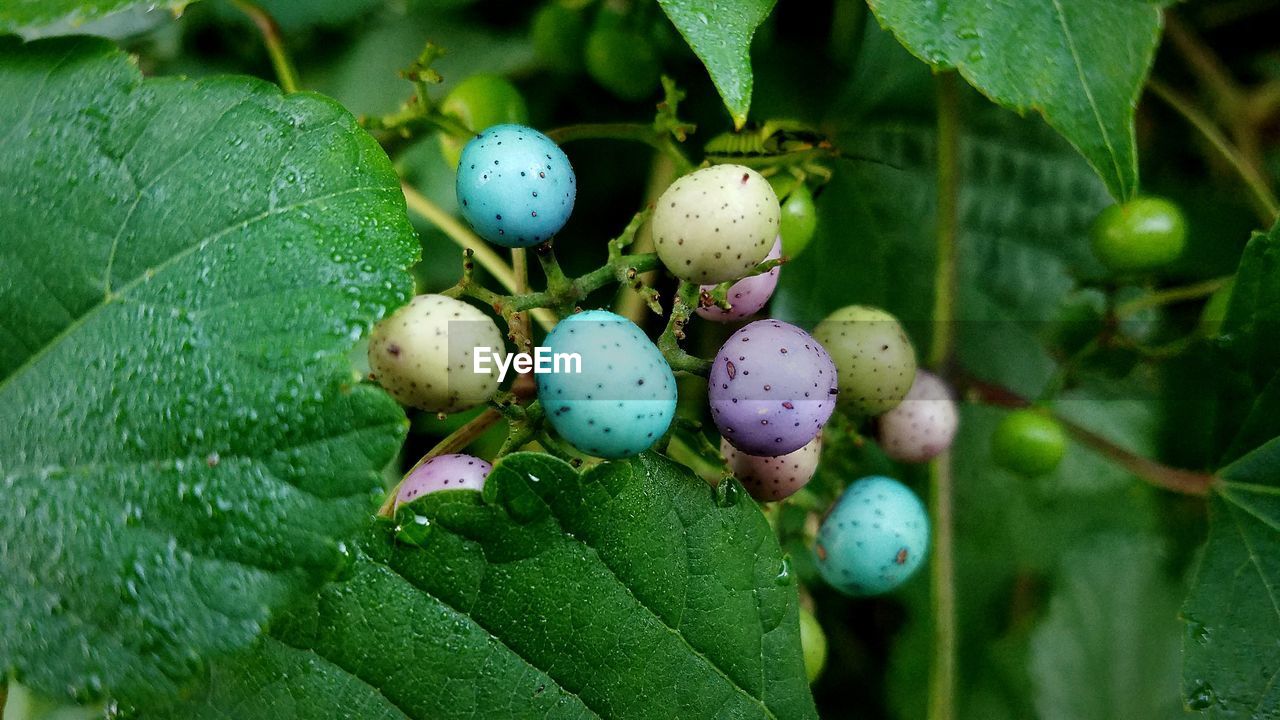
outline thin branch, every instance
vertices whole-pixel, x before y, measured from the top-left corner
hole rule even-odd
[[[390,492],[377,513],[384,517],[393,517],[397,508],[399,492],[405,480],[416,470],[432,458],[441,455],[459,452],[467,447],[503,418],[503,413],[492,407],[487,409],[443,439],[414,464],[401,480]]]
[[[476,260],[510,293],[517,293],[517,283],[514,271],[492,247],[460,222],[429,199],[407,184],[402,184],[407,206],[412,211],[437,227],[459,246],[472,251]],[[556,323],[556,317],[542,307],[531,311],[534,320],[545,330],[549,331]]]
[[[1142,480],[1157,487],[1184,494],[1195,495],[1206,495],[1217,481],[1213,475],[1171,467],[1137,454],[1066,418],[1055,414],[1056,419],[1074,439],[1125,469]],[[975,379],[969,378],[965,384],[965,396],[971,400],[995,406],[1016,409],[1030,407],[1030,402],[1007,388]]]
[[[683,174],[692,170],[694,166],[681,149],[667,133],[659,132],[652,124],[634,123],[590,123],[565,126],[548,130],[545,134],[558,144],[582,140],[620,140],[638,142],[648,145],[668,156],[676,165],[679,173]]]
[[[1149,293],[1120,304],[1115,309],[1115,314],[1117,318],[1127,317],[1145,309],[1192,300],[1204,297],[1212,294],[1230,282],[1234,276],[1224,276],[1184,286],[1163,289]]]
[[[1255,209],[1264,225],[1271,226],[1280,214],[1280,205],[1267,182],[1254,165],[1242,156],[1236,147],[1231,143],[1208,117],[1170,87],[1153,77],[1148,83],[1148,88],[1187,120],[1237,173],[1251,192]]]
[[[300,87],[297,74],[285,48],[278,24],[268,12],[250,0],[233,0],[236,7],[251,19],[261,34],[281,88],[287,93],[297,92]]]
[[[929,364],[944,374],[951,365],[954,345],[955,293],[958,257],[960,168],[960,112],[957,79],[953,71],[937,75],[937,126],[938,148],[936,264],[932,339]],[[944,452],[930,462],[930,507],[932,524],[931,599],[934,622],[933,655],[930,671],[928,709],[928,720],[950,720],[955,714],[957,634],[954,553],[953,480],[950,453]]]

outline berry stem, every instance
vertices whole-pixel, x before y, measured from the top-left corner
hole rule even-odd
[[[300,88],[296,71],[285,47],[278,24],[268,12],[255,3],[248,0],[233,0],[235,6],[252,20],[260,33],[281,87],[285,93],[296,93]]]
[[[680,281],[666,327],[658,339],[657,346],[667,360],[673,370],[705,376],[710,372],[711,362],[689,354],[680,347],[679,341],[684,338],[684,329],[697,306],[700,292],[700,285],[686,281]]]
[[[695,167],[673,140],[668,133],[658,131],[653,125],[640,123],[586,123],[566,126],[549,130],[545,134],[558,144],[582,140],[620,140],[640,142],[648,145],[670,157],[676,165],[680,174],[688,173]]]
[[[936,75],[938,159],[936,262],[932,340],[928,364],[943,375],[951,365],[954,345],[955,296],[959,223],[960,157],[960,122],[959,91],[954,71]],[[934,621],[933,656],[931,664],[927,715],[930,720],[952,720],[955,708],[957,641],[954,554],[953,481],[950,453],[944,451],[929,463],[930,486],[929,501],[932,522],[931,601]]]
[[[1142,310],[1196,299],[1210,295],[1230,282],[1234,276],[1224,276],[1195,283],[1188,285],[1158,290],[1120,304],[1115,309],[1115,317],[1120,318],[1125,318]]]
[[[515,271],[492,248],[455,218],[409,185],[402,184],[407,206],[412,211],[437,227],[459,246],[472,252],[475,259],[488,272],[509,292],[518,292]],[[532,310],[533,319],[545,330],[549,331],[556,322],[555,316],[545,309],[522,308]]]
[[[1184,494],[1202,496],[1207,494],[1217,482],[1216,477],[1210,474],[1171,467],[1137,454],[1068,419],[1054,413],[1055,418],[1075,440],[1122,467],[1145,482],[1170,491]],[[1029,407],[1030,403],[1023,397],[1005,387],[972,378],[965,378],[965,396],[970,400],[994,406],[1015,409]]]
[[[389,518],[394,516],[400,489],[405,479],[426,462],[436,456],[458,452],[464,449],[499,421],[503,419],[503,413],[491,407],[486,409],[474,418],[445,437],[425,454],[403,475],[401,481],[391,489],[379,510],[378,515]]]

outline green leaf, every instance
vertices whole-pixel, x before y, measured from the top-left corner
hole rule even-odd
[[[311,612],[299,613],[251,656],[216,666],[206,694],[152,718],[225,718],[234,707],[237,719],[279,718],[283,706],[296,718],[328,716],[338,707],[359,718],[669,718],[673,717],[816,718],[800,654],[796,588],[767,521],[736,482],[717,493],[682,466],[655,455],[601,465],[582,475],[548,455],[525,453],[505,457],[489,476],[484,493],[442,492],[424,497],[401,512],[427,517],[433,526],[421,548],[398,543],[382,525],[365,540],[352,577],[326,587]]]
[[[361,384],[345,356],[374,320],[407,298],[416,246],[394,173],[378,145],[335,102],[310,94],[284,96],[268,83],[242,78],[145,80],[123,52],[100,40],[62,39],[23,45],[11,38],[0,40],[0,116],[6,159],[0,166],[0,217],[9,238],[0,248],[0,526],[0,663],[42,696],[144,701],[173,694],[212,656],[250,646],[277,611],[332,576],[349,558],[342,540],[366,521],[383,466],[393,458],[404,432],[404,414],[379,389]]]
[[[868,0],[877,17],[912,53],[936,68],[955,68],[977,89],[1001,105],[1020,112],[1036,110],[1084,155],[1117,200],[1129,199],[1138,189],[1138,168],[1133,111],[1154,57],[1162,20],[1157,5],[1135,0],[1024,0],[1018,3],[993,0],[957,0],[947,3],[923,3],[916,0]]]
[[[961,172],[965,180],[960,192],[960,255],[957,339],[961,361],[969,371],[1034,397],[1056,368],[1041,336],[1065,297],[1075,288],[1077,276],[1090,274],[1097,266],[1088,248],[1087,228],[1093,217],[1108,202],[1103,188],[1080,158],[1044,127],[997,110],[990,122],[972,123],[961,141]],[[845,153],[866,159],[843,163],[817,200],[818,228],[813,244],[783,271],[772,309],[775,316],[810,325],[839,307],[856,302],[883,306],[904,321],[923,358],[932,329],[936,196],[936,141],[932,125],[870,122],[839,140]]]
[[[1214,717],[1230,718],[1239,717],[1268,718],[1280,716],[1280,646],[1275,639],[1280,636],[1280,439],[1276,439],[1220,471],[1221,480],[1210,503],[1210,533],[1192,591],[1183,608],[1185,625],[1183,687],[1188,706]]]
[[[116,12],[131,9],[163,10],[179,13],[194,0],[5,0],[0,6],[0,31],[11,31],[27,28],[35,28],[56,23],[66,23],[73,26]]]
[[[1256,388],[1264,387],[1280,369],[1280,343],[1275,342],[1280,330],[1280,224],[1267,233],[1256,233],[1245,248],[1239,267],[1221,332],[1225,349],[1240,367],[1248,372]]]
[[[1215,374],[1220,434],[1232,439],[1222,458],[1224,464],[1236,459],[1280,434],[1280,347],[1275,340],[1280,334],[1280,224],[1268,233],[1255,233],[1242,254],[1228,308],[1217,343],[1219,365]]]
[[[751,103],[753,79],[749,53],[753,35],[772,10],[777,0],[658,0],[660,6],[707,69],[737,128],[745,124]]]
[[[1184,717],[1178,693],[1180,658],[1177,612],[1180,589],[1165,577],[1158,541],[1111,533],[1098,536],[1064,554],[1047,615],[1032,634],[1029,659],[1038,717],[1044,720],[1108,720],[1149,720]]]

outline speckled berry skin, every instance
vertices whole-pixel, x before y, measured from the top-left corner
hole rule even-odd
[[[944,381],[932,374],[922,370],[918,372],[910,390],[903,402],[880,417],[878,425],[880,444],[886,455],[895,460],[913,463],[926,462],[950,447],[958,428],[959,420],[956,404],[950,390]]]
[[[837,310],[821,322],[814,330],[814,337],[826,347],[831,354],[840,376],[840,405],[863,416],[879,415],[897,406],[907,396],[916,374],[917,365],[914,347],[898,320],[891,314],[874,307],[854,305]]]
[[[776,288],[780,268],[776,267],[765,273],[744,278],[731,285],[726,296],[732,308],[727,310],[713,304],[701,305],[696,309],[697,314],[705,319],[717,322],[732,322],[742,320],[756,314],[765,307]],[[781,258],[781,238],[778,237],[765,260]],[[716,285],[703,285],[701,289],[706,293],[714,289]]]
[[[613,459],[636,455],[650,448],[667,430],[675,414],[677,391],[673,372],[661,353],[640,328],[625,318],[607,311],[593,310],[569,316],[555,326],[543,343],[552,353],[578,353],[581,357],[581,373],[540,373],[536,375],[539,398],[550,423],[560,436],[579,450],[594,456]]]
[[[847,488],[822,523],[815,546],[815,555],[820,573],[828,583],[845,594],[856,596],[876,595],[890,591],[904,582],[921,566],[927,552],[929,540],[929,523],[925,507],[913,492],[897,480],[882,476],[871,476],[856,481]]]
[[[528,247],[548,241],[565,225],[573,209],[576,193],[576,178],[566,155],[553,141],[541,133],[523,125],[504,124],[490,127],[468,142],[461,153],[456,180],[457,199],[463,216],[479,235],[490,242],[507,247]]]
[[[714,284],[741,278],[767,256],[779,231],[780,208],[776,195],[767,181],[755,171],[740,165],[727,164],[708,167],[677,179],[657,200],[652,218],[652,232],[658,257],[672,273],[683,280],[704,284]]]
[[[397,503],[402,504],[407,503],[421,496],[435,491],[459,489],[482,490],[485,480],[492,468],[490,463],[470,455],[460,454],[445,454],[431,458],[411,472],[404,480],[397,495]]]
[[[722,438],[721,443],[721,453],[734,475],[754,498],[763,502],[775,502],[790,496],[805,486],[812,478],[818,464],[821,453],[821,434],[798,450],[778,457],[765,457],[749,455],[738,450]]]
[[[401,404],[434,412],[456,412],[480,405],[493,397],[498,388],[497,369],[481,374],[473,372],[473,356],[475,347],[487,347],[500,354],[505,349],[504,337],[494,322],[480,310],[462,301],[439,295],[420,295],[379,323],[371,333],[368,354],[371,376]]]
[[[799,450],[817,436],[833,411],[837,389],[836,368],[826,350],[810,335],[798,327],[776,320],[759,320],[742,327],[728,338],[715,357],[708,381],[708,391],[712,417],[722,437],[736,448],[750,455],[776,457]]]

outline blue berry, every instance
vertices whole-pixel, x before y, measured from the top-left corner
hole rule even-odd
[[[670,367],[658,349],[635,323],[608,311],[593,310],[566,317],[545,337],[544,346],[553,353],[577,353],[581,358],[581,372],[540,373],[536,375],[539,397],[550,423],[559,435],[579,450],[598,457],[619,458],[639,454],[653,445],[666,431],[674,417],[677,395],[675,379]]]
[[[462,149],[456,180],[456,192],[462,214],[475,231],[486,240],[507,247],[529,247],[548,241],[565,225],[572,211],[576,195],[576,178],[566,155],[550,138],[526,126],[512,124],[494,125],[480,133]]]
[[[819,531],[815,551],[818,567],[825,580],[835,588],[849,595],[873,595],[888,592],[907,580],[921,565],[927,551],[929,539],[929,522],[925,508],[916,495],[899,481],[883,476],[871,476],[856,481],[848,487],[824,520]]]

